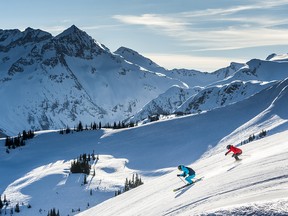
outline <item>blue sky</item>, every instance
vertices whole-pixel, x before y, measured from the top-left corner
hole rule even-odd
[[[103,1],[97,0],[52,0],[48,1],[38,0],[1,0],[0,29],[17,29],[24,30],[28,27],[47,31],[55,36],[73,24],[113,51],[122,46],[130,48],[151,59],[160,65],[169,69],[176,68],[198,69],[204,71],[212,71],[229,65],[231,61],[240,62],[245,62],[253,58],[264,59],[272,53],[283,54],[288,52],[288,0],[200,0],[107,0]]]

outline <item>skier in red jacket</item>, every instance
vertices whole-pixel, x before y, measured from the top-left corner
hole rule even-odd
[[[233,153],[232,158],[233,156],[236,160],[237,161],[241,160],[237,157],[242,154],[242,150],[238,148],[233,146],[234,145],[227,145],[227,149],[229,150],[225,153],[225,156],[232,151]]]

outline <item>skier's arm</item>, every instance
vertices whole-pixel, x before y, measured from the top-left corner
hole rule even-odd
[[[225,156],[232,151],[231,150],[231,149],[225,153]]]

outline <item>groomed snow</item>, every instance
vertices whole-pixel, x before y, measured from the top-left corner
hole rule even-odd
[[[288,130],[242,146],[241,147],[244,151],[241,162],[234,162],[234,159],[229,156],[224,156],[225,151],[202,158],[191,165],[197,171],[197,177],[204,176],[204,180],[197,183],[193,186],[175,193],[171,190],[184,184],[177,176],[176,178],[177,170],[160,177],[126,193],[105,202],[78,215],[81,216],[104,215],[187,215],[208,215],[214,213],[217,215],[250,215],[272,215],[276,213],[280,215],[288,215],[288,156],[288,139],[287,141]]]

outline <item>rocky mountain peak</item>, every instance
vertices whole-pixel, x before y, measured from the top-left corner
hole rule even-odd
[[[21,31],[17,29],[11,30],[1,30],[0,33],[0,49],[5,52],[6,52],[12,48],[18,46],[24,46],[24,45],[29,43],[36,44],[42,41],[52,38],[52,35],[49,33],[38,29],[36,30],[32,28],[28,27],[22,33]]]
[[[84,58],[89,59],[91,59],[93,55],[98,55],[104,52],[106,52],[110,50],[104,46],[96,41],[84,31],[80,30],[79,28],[74,25],[73,25],[54,38],[55,40],[61,48],[61,51],[65,53],[66,55]]]

